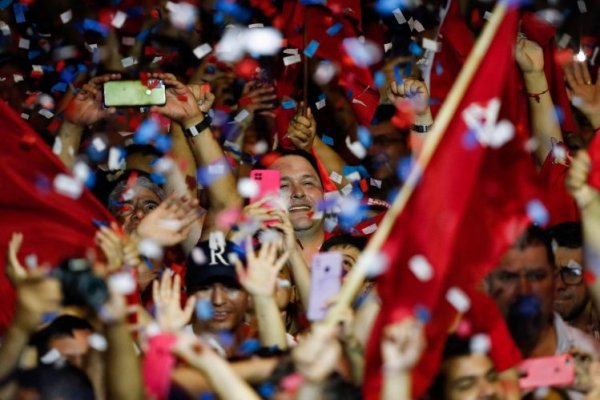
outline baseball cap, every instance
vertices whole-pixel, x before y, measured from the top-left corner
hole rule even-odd
[[[215,235],[211,234],[210,240],[200,242],[196,245],[188,257],[186,263],[185,281],[186,291],[189,293],[194,292],[198,287],[211,284],[217,282],[223,282],[239,284],[235,269],[234,256],[245,264],[245,255],[241,248],[233,242],[224,240],[222,233]]]

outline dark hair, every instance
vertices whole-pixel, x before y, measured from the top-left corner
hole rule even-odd
[[[513,247],[521,251],[528,247],[537,246],[541,245],[545,247],[546,252],[550,265],[555,266],[555,259],[554,254],[552,249],[551,240],[547,233],[543,229],[539,227],[534,225],[530,225],[527,229],[519,238],[516,242]]]
[[[55,319],[48,325],[34,334],[30,340],[30,344],[34,346],[37,351],[38,359],[44,356],[49,350],[49,343],[52,339],[63,336],[74,337],[74,330],[88,330],[93,331],[92,325],[86,320],[75,316],[67,315],[61,315]]]
[[[559,246],[574,249],[582,247],[583,243],[582,230],[581,222],[565,222],[553,226],[547,229],[547,233],[551,240],[556,242]]]
[[[17,380],[20,387],[36,390],[40,395],[40,400],[91,400],[95,399],[93,387],[89,378],[83,371],[67,363],[63,366],[45,365],[40,365],[32,369],[18,371]]]
[[[310,153],[303,150],[297,149],[284,149],[282,148],[268,153],[262,156],[260,160],[253,167],[253,169],[269,169],[274,162],[278,159],[282,157],[291,156],[298,156],[303,158],[310,163],[318,177],[322,185],[323,183],[316,158]]]
[[[379,104],[376,109],[373,117],[371,123],[373,125],[389,121],[393,118],[397,111],[395,105],[389,104]]]
[[[434,381],[430,387],[427,394],[426,399],[437,400],[444,398],[444,388],[446,377],[443,371],[442,366],[443,362],[458,357],[468,356],[471,354],[470,343],[470,337],[461,337],[456,334],[452,334],[447,337],[444,349],[442,355],[442,359],[438,373]]]
[[[346,234],[340,235],[333,236],[323,242],[320,250],[323,252],[328,251],[332,248],[336,246],[349,246],[354,247],[362,251],[366,246],[368,239],[366,236],[354,236]]]

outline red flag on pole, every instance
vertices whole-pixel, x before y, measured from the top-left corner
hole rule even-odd
[[[487,29],[481,36],[491,40],[488,45],[476,46],[465,67],[456,84],[459,88],[466,78],[468,87],[461,98],[451,92],[447,101],[458,106],[451,115],[452,106],[444,105],[435,124],[445,124],[442,119],[451,118],[427,165],[416,181],[415,188],[393,226],[381,250],[389,261],[389,267],[377,282],[382,304],[381,311],[372,332],[367,352],[364,394],[367,399],[379,398],[381,375],[380,336],[384,327],[409,315],[429,314],[432,318],[426,329],[429,347],[413,374],[413,399],[421,396],[437,373],[440,354],[450,325],[458,313],[465,313],[469,307],[469,293],[525,228],[529,222],[526,212],[527,204],[538,197],[535,169],[519,135],[510,134],[512,125],[506,121],[497,121],[507,74],[515,63],[513,53],[517,29],[517,11],[509,10],[505,14],[496,12],[488,24],[498,27],[496,32]]]
[[[76,190],[69,196],[58,192],[57,188],[65,193],[72,182],[67,179],[63,183],[55,182],[56,177],[64,174],[63,179],[71,176],[66,170],[64,165],[52,152],[39,136],[4,102],[0,100],[0,124],[2,135],[2,146],[0,146],[0,188],[0,266],[0,292],[2,296],[0,311],[0,332],[4,332],[12,319],[15,303],[14,289],[4,274],[7,246],[12,234],[16,232],[24,233],[24,240],[18,256],[23,265],[28,264],[24,261],[28,256],[39,265],[48,264],[55,265],[67,257],[83,257],[87,250],[94,247],[94,236],[97,229],[93,224],[93,220],[110,222],[114,219],[110,214],[86,188],[78,197]]]

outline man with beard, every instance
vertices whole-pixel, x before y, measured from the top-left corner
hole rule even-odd
[[[558,272],[549,237],[538,227],[530,226],[517,242],[502,258],[499,267],[488,277],[489,292],[498,305],[506,320],[513,339],[525,357],[533,357],[550,356],[567,352],[575,349],[598,356],[600,352],[593,338],[576,328],[567,325],[558,313],[554,313],[554,297]]]
[[[566,222],[554,226],[546,230],[552,241],[552,247],[559,273],[556,283],[554,310],[569,324],[593,336],[596,340],[600,340],[600,323],[597,312],[592,303],[588,289],[583,278],[584,267],[582,245],[582,237],[581,222]]]

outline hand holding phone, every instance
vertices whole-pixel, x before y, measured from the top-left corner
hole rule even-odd
[[[340,292],[342,281],[342,269],[343,257],[340,252],[326,252],[317,254],[313,257],[311,271],[311,281],[307,316],[310,321],[318,321],[324,319],[327,313],[327,308],[330,301]]]

